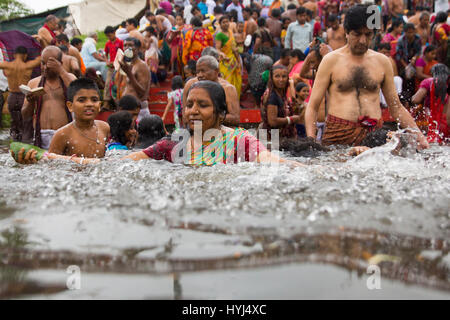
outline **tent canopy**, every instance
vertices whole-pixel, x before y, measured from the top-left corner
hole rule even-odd
[[[68,7],[74,21],[75,25],[82,34],[86,34],[100,30],[102,30],[109,25],[113,26],[118,25],[123,21],[129,18],[137,16],[144,9],[146,2],[145,0],[91,0],[78,3],[70,4]]]
[[[18,30],[30,35],[37,34],[38,30],[44,25],[46,17],[51,14],[63,19],[69,16],[68,8],[69,7],[65,6],[37,14],[30,15],[25,17],[12,19],[10,20],[0,22],[0,31]]]

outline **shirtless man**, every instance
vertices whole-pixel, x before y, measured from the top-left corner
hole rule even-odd
[[[10,134],[13,140],[22,141],[24,130],[24,126],[22,118],[21,111],[24,102],[25,96],[20,90],[18,86],[27,84],[30,79],[32,74],[32,70],[40,64],[41,60],[40,56],[33,60],[27,62],[27,48],[20,46],[15,49],[14,58],[13,62],[0,62],[0,69],[3,69],[4,74],[7,78],[9,90],[8,103],[8,109],[10,113],[12,122],[11,125]],[[31,137],[24,137],[29,139]]]
[[[68,48],[64,45],[60,45],[59,47],[62,52],[63,52],[62,63],[65,70],[69,73],[70,73],[74,74],[77,78],[81,76],[80,66],[79,65],[78,60],[74,57],[68,54]]]
[[[159,32],[163,32],[163,34],[165,34],[172,29],[172,23],[163,15],[162,14],[158,14],[158,12],[160,13],[162,12],[158,10],[156,14],[157,15],[152,14],[147,17],[149,20],[151,24],[156,24],[158,31]],[[160,9],[165,12],[164,9]]]
[[[307,136],[316,138],[315,128],[317,113],[320,103],[327,90],[329,94],[329,106],[325,132],[322,142],[326,145],[334,144],[359,145],[364,137],[370,132],[381,126],[380,87],[386,99],[390,114],[394,119],[398,119],[402,128],[412,128],[416,130],[419,148],[429,148],[428,142],[418,128],[410,114],[400,103],[394,84],[392,66],[387,57],[381,54],[368,49],[374,33],[366,24],[370,16],[365,5],[356,5],[349,9],[345,18],[344,27],[349,41],[346,46],[330,53],[324,57],[319,67],[309,103],[306,112],[305,117]]]
[[[330,15],[328,19],[330,26],[327,31],[327,42],[333,50],[337,50],[345,45],[347,41],[344,28],[339,23],[338,17],[335,15]]]
[[[77,59],[77,60],[81,70],[83,65],[84,66],[80,52],[82,45],[79,50],[78,48],[70,44],[68,37],[64,34],[59,34],[56,38],[58,47],[59,46],[63,45],[68,48],[68,55],[73,57]]]
[[[141,44],[140,51],[145,52],[146,48],[144,46],[145,42],[146,43],[142,33],[137,30],[138,23],[137,23],[136,19],[132,18],[131,18],[126,21],[126,30],[128,31],[129,37],[130,38],[134,38],[139,40]]]
[[[302,6],[307,9],[311,10],[313,13],[313,17],[316,17],[317,15],[317,13],[318,7],[315,0],[310,0],[306,2],[302,5]]]
[[[41,58],[41,65],[42,75],[29,81],[28,84],[29,88],[43,87],[46,93],[40,99],[31,94],[27,95],[22,110],[22,116],[25,121],[33,118],[36,113],[36,118],[34,119],[35,145],[47,149],[53,136],[57,129],[61,128],[72,120],[71,114],[66,106],[66,89],[72,81],[77,78],[72,74],[66,72],[62,64],[62,58],[63,54],[59,48],[55,46],[48,46],[42,51]]]
[[[404,7],[404,1],[402,0],[388,0],[389,13],[390,11],[392,18],[392,19],[401,20],[403,21]]]
[[[150,85],[150,71],[146,63],[139,58],[138,53],[141,47],[141,43],[136,38],[127,38],[124,42],[124,51],[130,48],[133,52],[133,56],[130,61],[121,61],[120,63],[121,69],[127,74],[126,86],[123,95],[131,95],[137,98],[141,104],[141,110],[138,118],[138,122],[144,116],[149,114],[148,105],[148,96]]]
[[[58,23],[59,21],[57,17],[53,15],[48,15],[45,20],[45,24],[38,31],[38,35],[40,39],[42,39],[44,46],[45,47],[49,45],[55,45],[56,43],[56,36],[55,32],[59,27]]]
[[[421,37],[422,45],[423,46],[424,46],[428,43],[430,43],[430,23],[429,25],[430,18],[430,13],[425,11],[421,13],[420,17],[419,24],[416,25],[416,33]]]
[[[238,99],[236,88],[223,78],[219,78],[219,63],[213,56],[203,56],[197,61],[196,70],[197,77],[189,80],[185,85],[183,93],[183,106],[186,105],[188,91],[191,86],[198,81],[207,80],[218,82],[225,89],[227,108],[227,114],[223,124],[227,126],[238,126],[240,122],[240,116],[239,97]]]
[[[245,36],[250,35],[248,34],[253,35],[257,29],[257,27],[258,27],[256,22],[252,17],[252,9],[248,7],[247,7],[242,10],[242,12],[244,20],[244,30]]]
[[[160,16],[159,15],[168,19],[171,25],[170,29],[168,31],[176,24],[175,18],[171,15],[167,14],[167,12],[163,9],[161,8],[156,11],[156,16]],[[168,25],[167,22],[162,22],[166,25]],[[161,21],[165,21],[164,19]]]

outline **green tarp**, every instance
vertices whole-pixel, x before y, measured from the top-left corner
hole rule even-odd
[[[55,9],[21,18],[18,18],[0,22],[0,32],[12,30],[17,30],[21,31],[30,35],[37,34],[38,30],[44,25],[45,19],[48,15],[52,14],[60,18],[64,18],[69,16],[68,10],[67,6]]]

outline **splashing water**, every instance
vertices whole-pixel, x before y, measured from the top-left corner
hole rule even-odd
[[[389,278],[441,290],[449,297],[450,287],[450,260],[448,241],[450,237],[450,148],[433,145],[430,149],[401,157],[391,153],[399,143],[395,139],[385,146],[372,149],[355,158],[347,156],[348,149],[336,148],[315,158],[296,158],[309,166],[304,168],[274,167],[249,163],[196,168],[150,160],[135,162],[117,160],[125,154],[117,150],[97,165],[83,165],[61,161],[42,162],[35,165],[18,165],[7,152],[0,154],[0,256],[6,257],[0,263],[0,278],[4,268],[19,265],[28,270],[57,269],[66,268],[69,263],[79,265],[85,272],[137,274],[141,273],[160,274],[195,272],[250,267],[269,272],[266,265],[310,262],[337,265],[341,268],[363,272],[370,261],[382,254],[399,257],[399,262],[382,262],[383,272]],[[409,281],[399,274],[399,269],[411,266]],[[17,276],[7,276],[12,287],[24,279]],[[313,277],[319,283],[322,277],[318,271]],[[11,239],[25,239],[15,246]],[[8,287],[2,293],[8,297]],[[21,294],[39,294],[31,291]],[[33,271],[28,278],[33,279]]]

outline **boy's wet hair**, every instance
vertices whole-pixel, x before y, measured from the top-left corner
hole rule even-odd
[[[67,46],[63,45],[61,45],[57,47],[63,52],[66,53],[68,53],[68,49]]]
[[[70,42],[71,45],[74,46],[75,46],[82,43],[83,41],[79,38],[73,38]]]
[[[351,7],[347,12],[345,16],[344,23],[344,28],[347,34],[352,31],[356,31],[362,28],[367,27],[369,19],[372,15],[372,13],[368,13],[368,5],[357,4]]]
[[[63,33],[62,33],[58,35],[57,34],[56,39],[59,41],[69,42],[69,39],[67,35]],[[76,39],[78,38],[73,38]]]
[[[111,26],[107,26],[104,31],[104,33],[105,35],[113,33],[115,33],[115,31],[113,27]]]
[[[20,46],[16,47],[16,48],[14,53],[17,54],[24,54],[22,55],[28,54],[27,49],[23,46]]]
[[[372,148],[386,144],[387,138],[388,130],[384,128],[380,128],[368,133],[361,143],[361,146],[364,146]]]
[[[118,105],[119,109],[124,110],[130,111],[133,110],[140,109],[140,103],[137,99],[137,98],[131,95],[125,95],[119,100]]]
[[[141,119],[138,125],[138,141],[136,147],[144,149],[152,145],[156,142],[165,137],[165,132],[163,122],[161,118],[157,115],[150,115]]]
[[[120,111],[113,114],[108,117],[107,121],[110,127],[110,132],[111,138],[115,141],[120,143],[124,145],[128,142],[125,135],[126,132],[131,129],[132,124],[133,120],[132,116],[129,112],[125,111]]]
[[[100,98],[100,91],[96,83],[91,79],[84,77],[82,77],[71,82],[67,90],[67,97],[68,101],[73,102],[73,100],[78,91],[82,90],[83,89],[91,90],[95,90]]]

